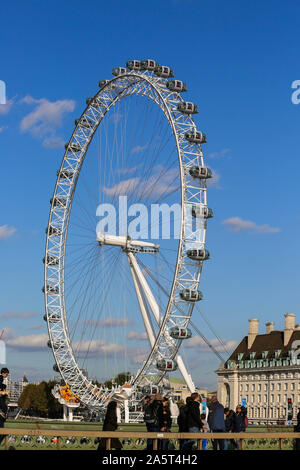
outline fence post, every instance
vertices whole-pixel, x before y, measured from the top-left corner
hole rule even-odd
[[[197,450],[202,450],[202,439],[197,439]]]
[[[6,435],[5,436],[4,449],[7,450],[8,450],[8,437],[10,436]]]
[[[111,438],[107,438],[106,441],[106,450],[111,450]]]
[[[156,438],[154,439],[153,440],[153,450],[157,450],[158,446],[158,439]]]
[[[57,443],[56,450],[60,450],[61,438],[60,436],[57,436]]]
[[[282,440],[283,439],[279,438],[279,450],[282,450]]]

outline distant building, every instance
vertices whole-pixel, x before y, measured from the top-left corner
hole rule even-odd
[[[300,406],[300,325],[295,323],[295,315],[288,312],[285,316],[285,327],[282,331],[274,330],[274,322],[266,322],[266,330],[264,334],[259,334],[259,321],[253,318],[249,319],[249,327],[248,336],[244,337],[230,357],[216,372],[218,376],[218,399],[223,405],[235,410],[236,406],[246,399],[249,424],[274,424],[287,420],[288,399],[291,400],[294,422]]]
[[[13,381],[8,375],[7,379],[7,390],[9,398],[9,402],[10,406],[17,406],[18,400],[20,396],[24,389],[28,384],[29,383],[25,375],[24,376],[21,381]]]
[[[186,398],[191,395],[191,393],[188,388],[184,379],[170,378],[169,379],[170,385],[172,390],[175,401],[183,400],[185,402]],[[206,397],[209,395],[208,394],[207,390],[195,388],[197,389],[195,391],[199,393],[202,397]]]

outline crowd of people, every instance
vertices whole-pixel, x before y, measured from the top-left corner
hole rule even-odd
[[[216,433],[233,432],[237,433],[245,431],[248,424],[247,415],[247,411],[245,407],[238,405],[235,412],[219,403],[216,396],[212,397],[208,415],[200,412],[200,395],[196,392],[186,399],[186,404],[180,407],[179,415],[177,419],[178,428],[178,432],[183,433],[188,433],[211,432]],[[167,399],[158,394],[151,399],[149,395],[145,399],[144,421],[149,432],[170,432],[172,421]],[[229,439],[212,439],[213,450],[241,449],[240,440]],[[194,439],[180,439],[180,450],[185,451],[192,450],[194,443]],[[167,449],[168,444],[168,439],[161,439],[159,445],[161,450]],[[147,450],[153,450],[153,443],[152,439],[147,439]],[[206,451],[207,445],[207,439],[202,439],[202,449]]]

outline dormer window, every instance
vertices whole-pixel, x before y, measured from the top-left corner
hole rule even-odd
[[[242,360],[242,359],[244,355],[244,353],[238,353],[237,357],[239,361]]]
[[[250,359],[253,360],[255,358],[256,352],[251,352],[250,355]]]
[[[279,358],[281,351],[280,349],[276,350],[275,351],[275,357],[276,359]]]
[[[265,359],[267,358],[268,352],[269,351],[263,351],[262,354],[262,358]]]

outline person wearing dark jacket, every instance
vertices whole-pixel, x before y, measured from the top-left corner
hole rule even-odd
[[[208,422],[211,432],[216,433],[221,432],[225,432],[224,406],[218,402],[217,397],[212,397],[211,406],[209,411]],[[213,445],[213,450],[217,450],[219,446],[219,450],[224,450],[224,439],[213,439],[212,443]]]
[[[116,401],[112,401],[108,403],[106,415],[104,421],[102,430],[105,431],[114,431],[116,430],[118,426],[117,421],[117,403]],[[111,441],[111,448],[114,448],[119,450],[122,448],[122,444],[119,440],[118,438],[112,438]],[[100,442],[99,443],[98,450],[105,450],[106,448],[106,438],[101,438]]]
[[[158,410],[158,416],[159,430],[163,432],[170,432],[172,424],[172,420],[170,411],[169,406],[168,400],[167,398],[163,398],[162,402],[159,407]],[[166,439],[162,439],[160,445],[160,449],[165,451],[168,447],[168,440]]]
[[[180,407],[179,412],[178,419],[177,417],[178,431],[179,433],[188,432],[188,424],[187,419],[188,407],[188,403],[192,401],[192,397],[187,397],[186,400],[186,404]],[[181,451],[186,441],[186,439],[180,439],[180,449]]]
[[[229,433],[234,432],[235,418],[235,412],[234,411],[229,409],[230,408],[226,408],[224,409],[225,417],[225,431]],[[232,447],[236,449],[237,448],[237,444],[235,440],[233,439],[225,439],[224,442],[224,450],[228,450],[228,446],[229,442],[231,443]]]
[[[6,368],[2,368],[1,370],[0,377],[0,428],[4,428],[4,425],[7,417],[8,407],[7,403],[8,401],[8,395],[6,390],[6,386],[3,382],[4,379],[8,376],[9,372],[10,371]],[[5,435],[0,435],[0,445],[1,443],[5,437]]]
[[[145,410],[144,420],[146,424],[148,433],[149,432],[159,432],[160,429],[159,426],[158,411],[161,405],[163,397],[160,394],[156,394],[153,398],[153,400],[147,403],[147,407]],[[151,438],[147,439],[147,451],[149,451],[153,450],[153,440],[154,439]],[[158,441],[158,448],[160,444],[160,441]]]
[[[191,400],[187,404],[187,422],[188,432],[193,433],[200,433],[203,425],[200,416],[200,398],[199,393],[195,392],[191,394]],[[194,439],[188,439],[183,446],[183,450],[191,450],[194,443]]]
[[[234,432],[238,433],[245,432],[246,428],[245,424],[245,420],[246,412],[241,405],[236,406],[236,410],[234,422]],[[241,449],[241,440],[239,439],[238,438],[237,443],[238,449]]]

